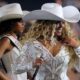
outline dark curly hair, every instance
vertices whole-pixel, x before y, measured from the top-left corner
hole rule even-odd
[[[0,22],[0,35],[4,34],[12,30],[12,29],[16,24],[18,22],[22,21],[22,18],[15,18],[17,19],[12,19]]]

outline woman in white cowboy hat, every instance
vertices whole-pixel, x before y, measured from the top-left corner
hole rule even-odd
[[[76,59],[80,59],[80,46],[77,40],[73,38],[77,38],[74,35],[74,34],[71,29],[72,29],[67,22],[74,23],[78,22],[80,19],[80,14],[78,10],[78,9],[73,6],[67,6],[63,8],[62,7],[61,5],[54,3],[47,3],[42,6],[41,10],[36,10],[31,12],[31,13],[24,17],[25,20],[39,20],[35,22],[27,33],[28,34],[25,34],[24,40],[23,40],[25,44],[23,48],[24,52],[26,52],[27,53],[23,55],[24,59],[20,62],[17,61],[22,57],[22,54],[16,61],[17,67],[17,71],[21,71],[23,72],[27,70],[28,73],[32,75],[28,76],[32,79],[29,80],[62,80],[69,80],[68,75],[67,77],[67,73],[68,63],[71,66],[73,66],[76,61],[79,61]],[[77,68],[79,69],[78,66]]]
[[[13,4],[9,4],[4,6],[0,8],[0,59],[2,59],[2,61],[4,64],[5,68],[7,72],[7,75],[11,78],[9,79],[11,80],[27,80],[27,74],[25,73],[19,74],[15,74],[13,68],[13,64],[15,64],[15,61],[14,60],[22,54],[20,54],[21,50],[21,45],[18,40],[22,33],[23,33],[24,29],[24,24],[23,19],[22,19],[25,14],[25,12],[24,14],[19,3],[11,3]],[[6,76],[3,75],[3,74],[0,74],[0,80],[10,80],[4,77]],[[27,12],[26,13],[27,15]]]

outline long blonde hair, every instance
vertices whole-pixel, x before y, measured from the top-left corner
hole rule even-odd
[[[43,40],[44,39],[51,39],[52,35],[54,39],[54,35],[51,33],[56,30],[55,29],[56,23],[54,21],[46,20],[38,20],[40,21],[36,21],[25,35],[21,41],[21,43],[26,44],[24,43],[28,40],[34,39],[38,39],[39,38]],[[62,32],[62,37],[72,37],[73,38],[74,37],[77,41],[77,39],[70,26],[69,23],[65,22],[64,25],[65,26]],[[70,60],[69,65],[71,66],[75,65],[74,64],[77,60],[77,56],[73,48],[69,46],[66,47],[70,54],[69,54],[70,56]]]
[[[32,26],[24,36],[25,37],[22,37],[21,43],[24,44],[25,44],[26,40],[34,39],[43,38],[50,39],[52,35],[52,30],[54,29],[54,25],[56,25],[52,22],[54,21],[50,21],[46,20],[47,21],[43,20],[38,20],[40,21],[36,21],[33,25],[32,23]]]
[[[69,23],[65,22],[65,26],[62,33],[62,36],[68,38],[73,38],[77,40],[78,42],[78,37],[77,37]],[[73,67],[76,63],[78,59],[78,57],[75,52],[74,48],[70,46],[66,46],[66,47],[69,52],[70,59],[69,63],[69,67]]]

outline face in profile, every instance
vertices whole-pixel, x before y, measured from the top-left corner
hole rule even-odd
[[[23,33],[23,32],[25,28],[24,25],[25,27],[25,22],[24,24],[23,20],[20,21],[16,23],[15,31],[18,33],[19,31],[19,33]]]

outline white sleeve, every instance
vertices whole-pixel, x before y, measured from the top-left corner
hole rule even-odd
[[[78,59],[74,67],[75,67],[75,68],[79,73],[80,71],[80,46],[76,48],[75,51],[78,57]]]
[[[39,43],[33,42],[35,43],[26,43],[23,47],[23,52],[24,52],[18,59],[17,57],[16,63],[17,61],[16,66],[16,71],[18,72],[22,72],[30,70],[33,70],[33,63],[37,57],[42,56],[43,51],[41,46],[41,49]]]
[[[80,73],[80,57],[74,67],[76,70],[76,71]]]
[[[19,74],[20,73],[27,72],[27,71],[32,69],[33,68],[32,65],[33,61],[34,61],[30,54],[30,52],[31,48],[30,50],[27,44],[23,47],[23,53],[21,53],[21,55],[17,58],[15,63],[17,64],[14,65],[15,69],[15,73]]]
[[[80,46],[74,49],[78,57],[80,57]]]
[[[28,62],[27,57],[23,56],[25,57],[20,56],[23,58],[20,58],[16,59],[20,62],[18,63],[16,63],[15,68],[15,73],[19,74],[25,72],[26,72],[31,69],[32,69],[32,62]]]

